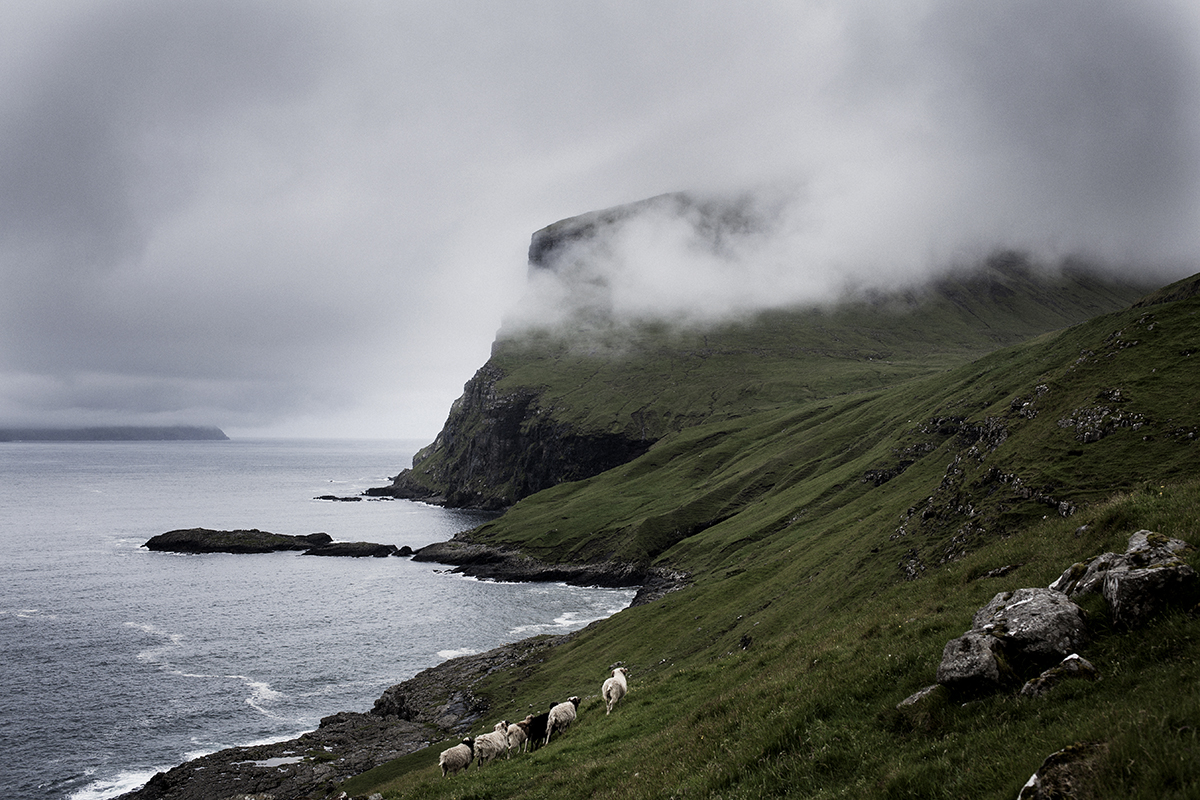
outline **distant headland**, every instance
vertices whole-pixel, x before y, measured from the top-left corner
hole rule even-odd
[[[164,441],[229,440],[228,436],[219,428],[211,426],[97,426],[74,428],[26,427],[0,428],[0,442],[25,442]]]

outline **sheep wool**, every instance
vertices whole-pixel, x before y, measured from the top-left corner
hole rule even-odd
[[[528,716],[523,720],[509,725],[507,730],[508,750],[508,756],[511,757],[511,753],[515,749],[519,752],[524,752],[527,748],[529,736],[529,727],[533,716]]]
[[[575,720],[580,699],[578,696],[572,696],[566,701],[555,705],[549,712],[546,729],[545,744],[549,743],[552,735],[555,731],[564,732]]]
[[[474,740],[470,738],[464,738],[461,743],[444,751],[440,754],[439,761],[443,778],[447,777],[448,773],[452,774],[460,770],[467,771],[474,756]]]
[[[508,721],[502,721],[495,724],[493,731],[475,738],[475,752],[479,764],[483,765],[497,756],[508,751]]]
[[[628,691],[627,679],[628,673],[627,669],[623,667],[617,667],[612,672],[612,676],[603,683],[601,693],[606,705],[606,715],[610,714],[617,703]]]

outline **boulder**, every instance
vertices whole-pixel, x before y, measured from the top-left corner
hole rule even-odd
[[[1096,766],[1108,749],[1104,743],[1081,742],[1069,746],[1048,756],[1019,792],[1017,800],[1060,800],[1094,796],[1094,775]]]
[[[1128,627],[1140,625],[1170,605],[1187,602],[1195,597],[1197,586],[1197,574],[1191,567],[1179,561],[1175,563],[1143,568],[1111,571],[1105,576],[1102,593],[1109,605],[1113,620],[1116,624]]]
[[[1000,640],[989,634],[972,630],[946,644],[937,672],[938,683],[959,693],[973,695],[993,691],[1010,681],[1011,671],[1005,658]]]
[[[1071,566],[1050,586],[1073,597],[1093,592],[1101,592],[1109,604],[1114,621],[1120,625],[1131,626],[1140,624],[1172,603],[1192,601],[1200,586],[1195,571],[1181,559],[1192,547],[1185,542],[1145,529],[1132,534],[1124,554],[1105,553]]]
[[[1100,674],[1091,663],[1077,654],[1071,654],[1057,665],[1047,670],[1035,678],[1028,681],[1022,688],[1019,694],[1023,697],[1036,697],[1047,693],[1065,680],[1074,679],[1097,680]]]
[[[1039,671],[1071,654],[1087,640],[1086,618],[1082,610],[1062,593],[1046,589],[1021,589],[1000,593],[974,616],[972,629],[945,645],[937,673],[937,682],[959,694],[974,695],[985,694],[1011,684],[1022,676]]]
[[[1017,671],[1024,671],[1025,666],[1034,666],[1039,669],[1058,661],[1080,648],[1087,640],[1087,627],[1085,613],[1063,593],[1049,589],[1031,588],[997,594],[989,604],[975,614],[972,629],[998,637],[1003,643],[1005,652]]]

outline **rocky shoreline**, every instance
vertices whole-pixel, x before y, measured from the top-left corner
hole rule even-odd
[[[470,539],[470,531],[465,531],[446,541],[435,543],[418,549],[412,554],[413,561],[432,562],[454,565],[453,572],[479,578],[509,582],[560,582],[572,585],[614,588],[639,587],[631,605],[643,605],[686,586],[691,577],[687,573],[660,567],[638,565],[625,562],[561,563],[544,562],[515,550],[475,542]]]
[[[549,649],[571,640],[579,631],[564,635],[533,637],[479,654],[450,659],[386,690],[368,713],[342,712],[323,718],[318,729],[290,741],[227,749],[201,757],[155,775],[142,788],[122,795],[118,800],[209,800],[222,797],[268,794],[276,800],[293,800],[332,793],[341,781],[436,742],[463,735],[489,710],[488,701],[474,692],[477,685],[495,670],[517,668],[542,661]]]
[[[474,691],[481,681],[496,670],[529,667],[543,660],[548,649],[567,643],[581,631],[526,639],[481,653],[447,660],[385,690],[368,713],[342,712],[323,718],[318,728],[289,741],[221,750],[156,774],[140,789],[124,794],[117,800],[210,800],[215,797],[269,795],[276,800],[294,800],[331,793],[340,782],[394,759],[438,742],[463,736],[488,712],[489,703]],[[590,564],[548,564],[511,550],[471,542],[466,531],[448,541],[425,546],[411,554],[416,561],[455,565],[452,571],[485,579],[521,582],[554,581],[586,586],[639,587],[631,605],[645,604],[686,586],[690,577],[684,572],[616,563]]]

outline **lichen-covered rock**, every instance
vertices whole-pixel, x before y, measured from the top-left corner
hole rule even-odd
[[[1105,574],[1112,568],[1122,566],[1125,562],[1124,555],[1108,552],[1074,564],[1065,571],[1060,578],[1050,585],[1050,589],[1062,592],[1071,598],[1095,592],[1100,592]]]
[[[1147,530],[1140,530],[1132,535],[1124,554],[1105,553],[1071,566],[1049,587],[1074,597],[1093,592],[1101,592],[1108,602],[1115,622],[1127,626],[1138,625],[1173,602],[1189,602],[1200,588],[1195,572],[1181,557],[1192,549],[1186,542]]]
[[[1078,650],[1087,640],[1087,624],[1084,612],[1063,593],[1049,589],[1031,588],[997,594],[989,604],[975,614],[972,629],[998,637],[1003,643],[1005,654],[1020,672],[1026,665],[1040,669]]]
[[[1194,598],[1197,588],[1197,574],[1191,567],[1181,561],[1142,568],[1111,571],[1105,576],[1102,592],[1110,607],[1113,621],[1119,625],[1130,627],[1141,624],[1167,607]]]
[[[1073,597],[1093,592],[1101,592],[1106,575],[1115,570],[1156,567],[1183,563],[1180,557],[1192,549],[1186,542],[1147,530],[1140,530],[1131,536],[1124,554],[1107,552],[1072,565],[1049,587]]]
[[[1077,654],[1071,654],[1058,664],[1030,680],[1023,686],[1019,694],[1023,697],[1037,697],[1045,694],[1065,680],[1072,679],[1096,680],[1100,676],[1094,665]]]
[[[923,688],[901,701],[896,708],[901,709],[922,704],[930,698],[935,696],[940,692],[944,691],[944,687],[940,684],[934,684]]]
[[[1004,656],[1000,639],[979,631],[971,630],[946,644],[937,672],[937,683],[957,692],[967,694],[979,694],[995,690],[1011,680],[1011,671]]]
[[[1043,763],[1022,788],[1016,800],[1081,800],[1095,796],[1093,789],[1095,765],[1108,749],[1103,743],[1081,742],[1069,746],[1048,756]]]

